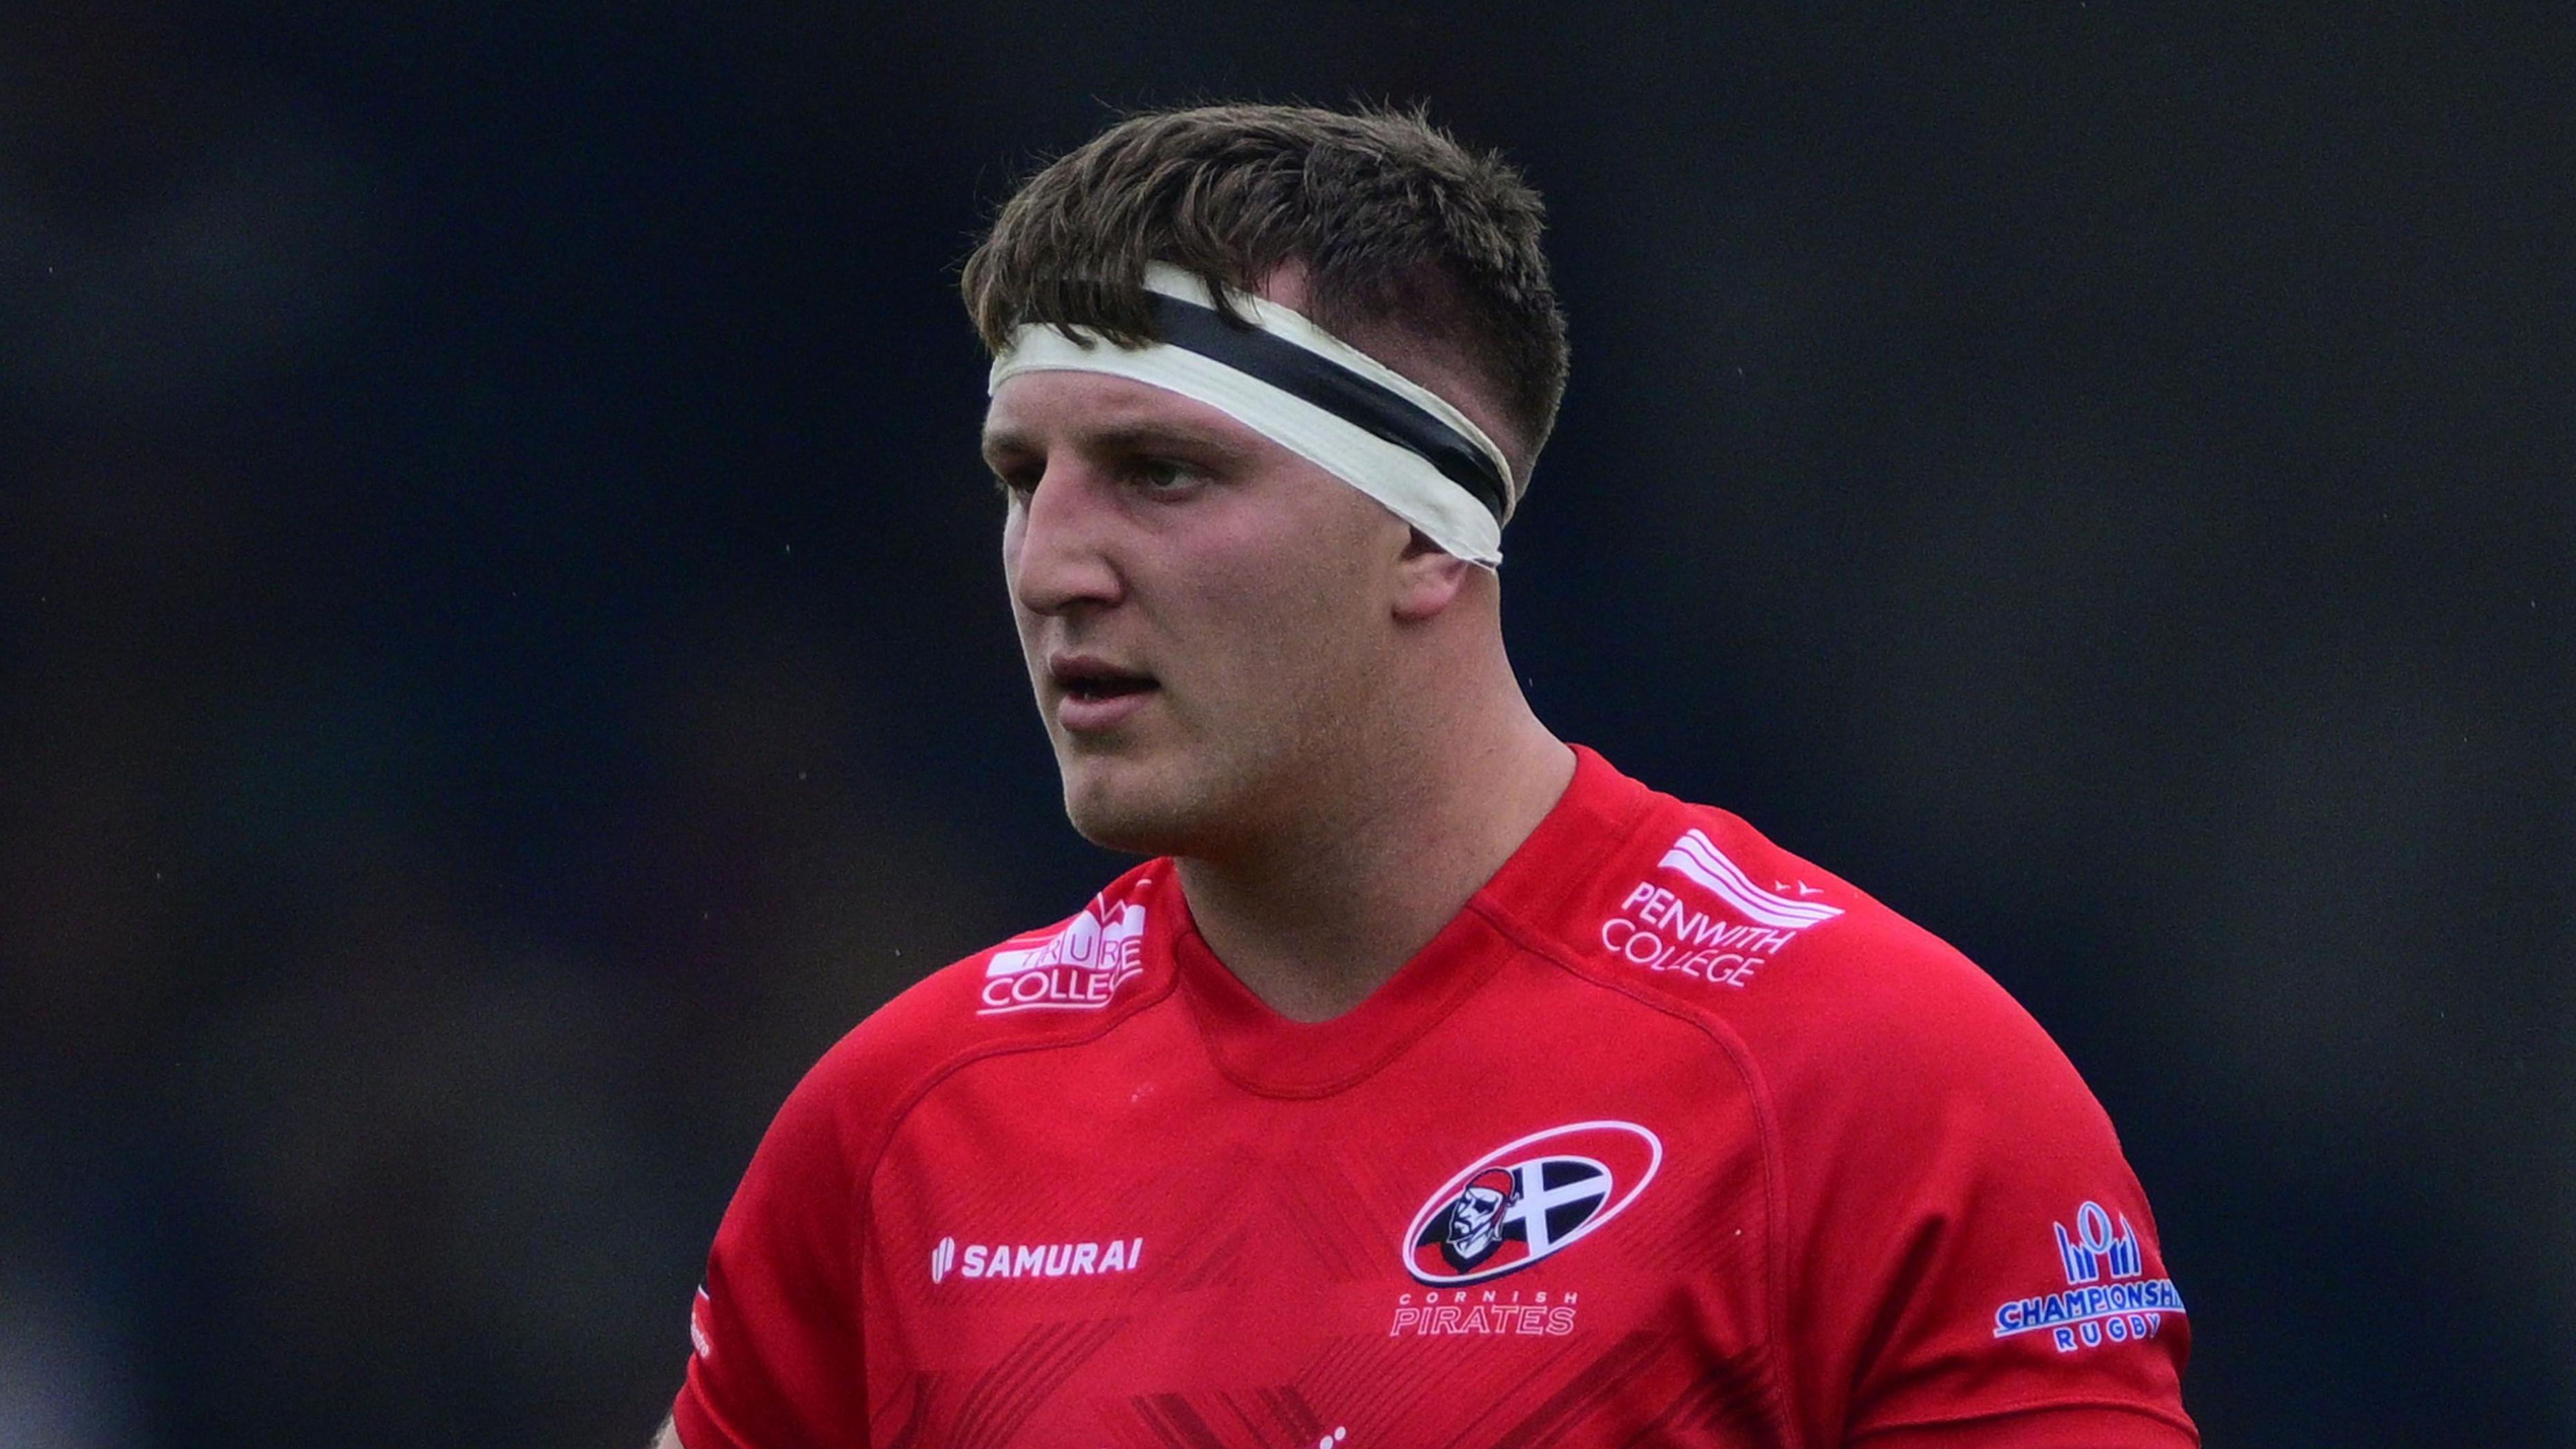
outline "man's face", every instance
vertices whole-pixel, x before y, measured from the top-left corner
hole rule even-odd
[[[1448,1241],[1454,1256],[1466,1260],[1480,1260],[1499,1237],[1498,1217],[1507,1199],[1502,1192],[1489,1187],[1473,1186],[1465,1189],[1452,1209]]]
[[[1099,844],[1141,852],[1217,856],[1289,821],[1354,758],[1384,700],[1370,690],[1391,641],[1394,570],[1411,530],[1371,499],[1218,410],[1134,380],[1080,372],[1030,372],[1005,381],[988,410],[984,452],[1009,497],[1002,551],[1014,616],[1076,828]]]

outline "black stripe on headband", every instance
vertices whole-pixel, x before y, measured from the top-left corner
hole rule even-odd
[[[1487,454],[1446,423],[1408,399],[1294,343],[1257,328],[1230,323],[1214,309],[1157,292],[1146,293],[1159,340],[1219,362],[1333,414],[1390,443],[1416,453],[1475,498],[1500,522],[1508,513],[1509,487]]]

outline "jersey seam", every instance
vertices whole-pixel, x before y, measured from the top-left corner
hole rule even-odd
[[[725,1416],[710,1403],[694,1382],[684,1379],[681,1396],[714,1431],[720,1443],[713,1446],[689,1443],[679,1424],[681,1413],[676,1403],[673,1412],[673,1433],[681,1439],[681,1449],[741,1449],[752,1441],[735,1430]]]
[[[1766,1080],[1751,1059],[1750,1050],[1722,1023],[1706,1019],[1687,1005],[1666,1000],[1632,984],[1597,975],[1570,957],[1552,937],[1481,900],[1470,906],[1516,945],[1588,985],[1617,994],[1681,1022],[1707,1036],[1747,1084],[1763,1146],[1766,1206],[1774,1241],[1765,1258],[1765,1285],[1772,1316],[1776,1350],[1765,1365],[1781,1394],[1792,1444],[1803,1441],[1797,1401],[1790,1391],[1786,1296],[1780,1289],[1786,1274],[1786,1176]],[[2108,1398],[2035,1399],[1979,1413],[1895,1421],[1847,1434],[1848,1439],[1911,1428],[1935,1427],[2063,1408],[2110,1408],[2137,1414],[2179,1429],[2198,1441],[2198,1430],[2186,1416],[2171,1414],[2157,1407]]]
[[[1085,1032],[1032,1042],[993,1042],[963,1048],[924,1075],[898,1101],[867,1157],[864,1178],[870,1187],[894,1136],[926,1097],[958,1072],[982,1061],[1017,1054],[1069,1049],[1090,1045],[1172,997],[1177,986],[1176,972],[1173,978]]]
[[[1705,1019],[1680,1004],[1663,1000],[1625,983],[1596,976],[1558,950],[1554,941],[1486,901],[1474,900],[1468,906],[1519,947],[1589,986],[1617,994],[1690,1027],[1708,1039],[1747,1087],[1761,1144],[1766,1224],[1771,1240],[1764,1255],[1764,1291],[1773,1340],[1764,1368],[1779,1399],[1791,1449],[1803,1445],[1803,1427],[1786,1368],[1789,1352],[1783,1280],[1786,1274],[1786,1237],[1785,1170],[1780,1158],[1776,1126],[1765,1079],[1750,1058],[1750,1051],[1720,1024]],[[1656,812],[1642,809],[1621,838],[1624,847]]]
[[[2174,1414],[2155,1406],[2105,1397],[2032,1399],[2006,1406],[1967,1414],[1930,1416],[1896,1420],[1853,1430],[1847,1437],[1857,1439],[1901,1431],[1973,1424],[1989,1420],[2066,1409],[2106,1409],[2142,1416],[2181,1430],[2198,1440],[2198,1429],[2186,1415]]]
[[[1846,1402],[1857,1392],[1859,1381],[1899,1330],[1894,1313],[1885,1311],[1873,1322],[1870,1333],[1864,1340],[1868,1350],[1856,1358],[1852,1384],[1846,1386]],[[1867,1250],[1857,1256],[1863,1262],[1873,1262],[1885,1259],[1894,1247],[1912,1228],[1901,1214],[1890,1214],[1888,1221],[1880,1225]],[[1967,968],[1982,975],[1983,971],[1948,942],[1932,936],[1910,920],[1896,916],[1900,925],[1931,941],[1938,949],[1958,958]]]
[[[1033,1042],[988,1042],[962,1048],[925,1074],[901,1097],[877,1135],[854,1178],[858,1189],[852,1227],[852,1279],[859,1292],[852,1310],[862,1325],[862,1362],[856,1367],[862,1378],[859,1395],[863,1414],[869,1412],[864,1343],[866,1276],[864,1272],[866,1249],[873,1233],[873,1182],[894,1139],[910,1116],[932,1092],[963,1069],[984,1061],[1025,1053],[1068,1049],[1092,1044],[1170,998],[1178,984],[1176,972],[1155,990],[1085,1032]]]

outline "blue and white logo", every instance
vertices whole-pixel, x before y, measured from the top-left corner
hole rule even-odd
[[[2099,1205],[2087,1200],[2077,1212],[2076,1234],[2072,1241],[2064,1224],[2052,1224],[2070,1287],[2093,1283],[2107,1276],[2114,1280],[2139,1277],[2143,1272],[2142,1259],[2135,1233],[2124,1214],[2120,1217],[2118,1236],[2113,1235],[2110,1215]]]
[[[2096,1202],[2081,1203],[2071,1232],[2066,1223],[2051,1224],[2068,1290],[2006,1301],[1995,1312],[1993,1335],[1998,1339],[2045,1330],[2060,1353],[2157,1336],[2166,1314],[2182,1315],[2186,1310],[2170,1278],[2145,1279],[2143,1256],[2135,1230],[2123,1213],[2117,1220]]]

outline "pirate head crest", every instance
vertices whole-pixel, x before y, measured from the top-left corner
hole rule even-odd
[[[1442,1255],[1453,1268],[1464,1272],[1488,1259],[1503,1242],[1506,1228],[1505,1212],[1521,1195],[1517,1176],[1511,1169],[1498,1166],[1485,1169],[1472,1177],[1449,1207]]]
[[[1416,1281],[1436,1288],[1480,1282],[1531,1267],[1587,1236],[1617,1216],[1652,1182],[1662,1161],[1662,1144],[1651,1130],[1632,1122],[1600,1119],[1565,1124],[1521,1137],[1478,1157],[1430,1192],[1409,1222],[1400,1241],[1406,1272]]]

